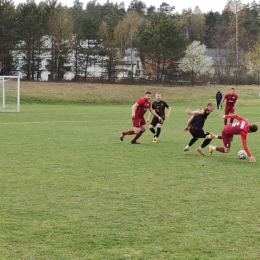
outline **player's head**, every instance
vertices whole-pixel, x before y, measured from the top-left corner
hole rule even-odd
[[[155,99],[158,101],[162,100],[161,99],[161,93],[157,92],[155,95]]]
[[[235,92],[235,88],[231,88],[230,90],[230,94],[234,94]]]
[[[145,98],[149,100],[150,100],[152,92],[151,94],[151,91],[147,90],[145,93]]]
[[[250,133],[255,132],[258,130],[258,125],[254,123],[254,124],[249,125],[249,131]]]
[[[207,107],[207,109],[211,112],[213,112],[215,107],[213,103],[208,103],[206,107]]]

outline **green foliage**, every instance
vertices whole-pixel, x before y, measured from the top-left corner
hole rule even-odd
[[[112,80],[117,74],[117,70],[116,66],[121,63],[118,47],[115,38],[115,29],[119,22],[124,19],[126,13],[124,9],[120,8],[116,5],[114,5],[108,2],[103,6],[102,11],[102,15],[103,20],[100,26],[99,25],[98,35],[102,40],[101,47],[99,53],[101,57],[102,61],[100,59],[101,66],[105,67],[106,71],[106,75],[108,78],[108,83],[112,82]]]
[[[126,13],[124,9],[118,8],[118,6],[108,2],[102,7],[102,21],[103,21],[107,24],[108,28],[108,37],[112,39],[114,36],[114,32],[115,28],[119,22],[120,21],[124,19],[126,15]]]
[[[106,19],[108,23],[104,21],[101,24],[99,28],[98,34],[102,39],[102,46],[100,50],[100,55],[102,52],[102,62],[101,66],[105,67],[108,79],[108,82],[110,83],[112,82],[112,78],[116,77],[116,75],[117,71],[116,66],[120,64],[121,60],[119,51],[115,37],[115,33],[116,25],[118,24],[119,20],[116,23],[115,21],[120,17],[116,16],[115,9],[111,9],[111,13],[108,13]]]
[[[37,5],[33,0],[20,4],[15,8],[13,2],[8,0],[0,2],[0,60],[7,74],[14,69],[12,51],[17,50],[23,57],[22,72],[26,74],[28,80],[35,80],[37,74],[42,70],[41,63],[43,54],[50,47],[43,45],[43,36],[52,37],[54,33],[57,40],[57,26],[61,21],[49,16],[59,12],[64,8],[63,13],[67,12],[67,19],[63,15],[64,27],[62,31],[63,44],[55,43],[57,49],[52,48],[52,55],[48,65],[53,80],[61,80],[63,75],[69,70],[75,72],[76,76],[84,73],[86,80],[88,67],[91,62],[102,64],[104,55],[110,55],[106,63],[109,80],[114,76],[118,62],[115,58],[115,53],[109,53],[110,46],[104,43],[108,40],[117,48],[120,44],[114,42],[115,34],[115,29],[125,17],[133,11],[137,12],[142,19],[148,23],[138,33],[139,38],[135,42],[144,63],[151,60],[152,73],[157,75],[157,82],[162,82],[163,75],[169,74],[172,63],[181,57],[187,41],[197,40],[209,47],[221,49],[234,49],[235,25],[235,15],[227,8],[221,12],[203,14],[197,7],[193,12],[191,9],[183,10],[182,14],[173,14],[174,7],[163,2],[158,9],[153,6],[148,7],[143,1],[132,0],[126,12],[124,3],[116,4],[108,2],[102,5],[95,1],[88,2],[85,9],[80,1],[76,0],[71,8],[58,4],[57,0],[41,2]],[[238,16],[238,46],[246,51],[250,51],[259,38],[259,13],[260,7],[259,3],[254,2],[242,6]],[[70,68],[65,65],[69,51],[75,51],[75,65]],[[107,24],[106,38],[101,37],[98,33],[101,23]],[[129,38],[121,37],[122,42],[128,42],[124,46],[129,46]],[[71,44],[67,45],[68,40]]]
[[[69,11],[73,19],[74,29],[74,36],[73,40],[72,49],[75,53],[75,61],[74,65],[75,79],[79,75],[85,75],[85,81],[87,77],[87,73],[88,65],[93,62],[97,62],[97,55],[99,54],[101,46],[100,47],[101,40],[98,34],[98,29],[100,25],[101,21],[101,5],[94,2],[88,2],[86,10],[83,10],[81,3],[76,2],[72,8]]]
[[[129,13],[129,11],[133,11],[137,12],[140,16],[145,16],[147,6],[146,8],[146,6],[145,2],[137,0],[132,0],[130,3],[130,4],[127,10]],[[150,9],[152,7],[151,5]]]
[[[169,15],[172,15],[175,8],[174,6],[171,6],[165,2],[162,2],[162,3],[158,9],[159,12],[162,12]]]
[[[211,11],[206,14],[205,15],[205,23],[207,27],[206,32],[205,41],[205,45],[209,48],[214,48],[221,47],[220,43],[219,43],[216,31],[220,33],[221,33],[221,29],[222,27],[221,25],[222,21],[222,17],[220,13]]]
[[[133,48],[133,44],[135,40],[137,37],[138,28],[144,23],[144,19],[141,18],[141,17],[137,12],[132,10],[133,11],[129,11],[126,17],[118,23],[115,29],[114,34],[116,44],[122,51],[123,54],[127,48]]]
[[[239,18],[240,23],[239,26],[239,43],[242,47],[243,45],[244,50],[250,50],[259,39],[260,34],[259,29],[260,25],[259,14],[260,5],[252,3],[251,7],[249,8],[245,8],[243,9]]]
[[[17,27],[15,9],[13,3],[8,1],[0,1],[0,66],[1,66],[4,73],[9,74],[14,68],[11,51],[14,47],[14,45],[17,39]]]
[[[21,51],[23,58],[24,64],[22,69],[26,74],[28,80],[35,79],[35,72],[39,70],[39,64],[41,60],[41,56],[43,45],[43,36],[45,36],[48,17],[48,6],[43,4],[38,5],[34,2],[29,2],[25,4],[19,4],[17,8],[17,19],[18,27],[17,31],[19,34],[19,51]]]
[[[132,146],[128,135],[122,143],[119,139],[120,131],[132,128],[130,117],[130,106],[79,106],[21,105],[21,113],[0,115],[2,150],[0,172],[1,206],[1,215],[0,259],[55,259],[72,260],[70,259],[99,260],[140,259],[144,260],[173,259],[179,260],[194,259],[232,259],[255,260],[259,258],[260,193],[259,188],[259,161],[251,165],[248,160],[238,160],[236,153],[242,148],[239,136],[234,138],[230,154],[215,153],[211,156],[201,156],[194,150],[201,142],[200,139],[188,154],[181,151],[191,137],[189,133],[184,133],[183,128],[188,117],[184,112],[185,108],[190,107],[190,101],[186,101],[181,104],[170,103],[173,109],[171,117],[165,121],[160,138],[157,144],[152,143],[152,134],[147,130],[140,139],[141,146]],[[218,117],[218,111],[209,116],[204,129],[219,134],[224,124]],[[251,121],[258,120],[257,106],[250,107],[239,104],[236,111]],[[260,158],[257,140],[259,132],[248,136],[250,149],[256,158]],[[204,105],[204,101],[193,100],[194,109]],[[221,144],[221,140],[212,140],[215,145]],[[207,99],[213,101],[215,97],[207,95]]]
[[[48,33],[50,36],[50,40],[49,38],[50,43],[51,57],[48,61],[46,67],[51,73],[51,80],[55,80],[57,81],[62,80],[65,73],[71,70],[70,66],[66,65],[68,62],[68,56],[71,49],[71,41],[73,33],[73,25],[71,22],[71,18],[68,10],[63,7],[59,5],[58,7],[52,10],[48,23]]]
[[[139,36],[136,42],[136,47],[140,54],[143,58],[143,62],[147,63],[153,68],[154,72],[157,76],[157,82],[161,81],[162,75],[162,71],[164,71],[166,64],[176,60],[182,56],[186,43],[185,39],[181,35],[174,22],[171,17],[162,12],[159,12],[146,24],[139,28]]]

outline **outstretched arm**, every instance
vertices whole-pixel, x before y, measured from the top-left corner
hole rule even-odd
[[[221,115],[218,116],[223,119],[227,118],[231,118],[239,120],[245,119],[244,118],[236,114],[232,114],[226,115],[221,114]]]
[[[247,145],[247,141],[246,138],[247,134],[244,132],[241,133],[241,138],[244,150],[245,150],[250,160],[250,162],[254,162],[257,160],[252,155],[249,150]]]
[[[204,109],[200,109],[192,111],[193,110],[187,109],[185,112],[190,115],[200,114],[204,114],[205,112],[205,110]]]

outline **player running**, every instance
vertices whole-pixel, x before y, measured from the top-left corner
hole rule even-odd
[[[139,99],[132,107],[132,112],[131,116],[133,125],[133,130],[125,131],[124,130],[121,134],[120,139],[122,142],[126,134],[127,135],[131,135],[135,134],[136,135],[132,141],[130,142],[133,144],[139,144],[141,143],[137,142],[138,138],[146,131],[146,120],[144,119],[144,115],[148,109],[154,116],[156,116],[157,117],[159,121],[163,122],[163,120],[151,107],[150,99],[151,97],[151,93],[150,91],[146,91],[145,96]]]
[[[161,132],[161,128],[163,124],[165,120],[165,118],[169,118],[171,110],[171,108],[167,103],[167,102],[162,100],[161,97],[161,93],[156,93],[155,98],[156,99],[152,104],[152,108],[164,121],[159,121],[158,117],[154,116],[149,126],[150,131],[154,134],[153,141],[155,144],[158,140],[158,138]],[[152,114],[150,111],[147,120],[148,123]],[[169,109],[168,110],[167,114],[165,116],[165,108]],[[155,131],[154,127],[157,127],[156,133]]]
[[[193,111],[189,109],[186,110],[187,115],[188,114],[193,116],[189,118],[189,119],[185,128],[184,127],[184,131],[190,131],[190,132],[193,137],[190,141],[189,144],[182,150],[185,152],[189,151],[190,147],[200,138],[205,138],[201,146],[196,149],[201,155],[205,155],[203,149],[205,147],[211,142],[211,139],[205,137],[210,135],[210,133],[203,130],[204,124],[209,114],[210,115],[214,110],[214,106],[212,103],[208,103],[206,107]],[[218,137],[214,135],[214,139]]]

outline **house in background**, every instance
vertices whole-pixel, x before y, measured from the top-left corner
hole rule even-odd
[[[207,48],[205,54],[206,55],[212,57],[213,62],[214,64],[215,72],[217,75],[228,76],[232,76],[237,74],[237,69],[240,70],[244,60],[244,53],[243,49],[239,49],[238,52],[238,60],[237,58],[237,54],[236,50],[232,49],[219,49]]]
[[[118,72],[119,70],[118,77],[120,78],[124,77],[123,78],[132,76],[137,77],[143,77],[143,66],[140,58],[138,53],[136,49],[128,48],[129,49],[125,50],[125,54],[120,65],[117,66]]]
[[[140,57],[135,49],[127,49],[124,56],[115,69],[117,70],[116,76],[120,78],[124,77],[133,76],[141,77],[142,75],[143,69]],[[47,67],[48,60],[51,60],[51,44],[50,40],[47,36],[44,40],[44,47],[40,51],[40,57],[39,62],[36,66],[40,69],[35,70],[34,80],[45,81],[51,80],[50,79],[51,74]],[[106,73],[105,63],[106,57],[94,56],[96,57],[91,57],[92,62],[87,63],[87,71],[86,73],[87,77],[96,78],[103,77]],[[15,75],[21,75],[22,79],[27,77],[27,75],[21,72],[24,65],[24,54],[20,51],[22,48],[22,44],[17,46],[17,49],[13,51],[14,63],[16,67]],[[75,79],[75,51],[71,51],[68,55],[69,62],[65,65],[71,68],[70,71],[66,72],[63,77],[63,80],[70,81]],[[84,67],[77,74],[78,79],[85,78]],[[86,43],[86,48],[88,46]],[[84,57],[82,60],[84,61]]]
[[[146,79],[156,81],[158,81],[162,83],[164,81],[172,81],[174,78],[177,79],[182,76],[182,72],[180,68],[180,63],[173,60],[166,60],[163,64],[162,62],[159,64],[148,59],[145,59],[145,68],[143,71],[143,75]]]

